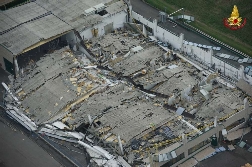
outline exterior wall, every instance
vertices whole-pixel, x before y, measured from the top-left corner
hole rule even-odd
[[[183,51],[183,52],[188,54],[189,55],[193,55],[195,56],[202,61],[208,66],[210,67],[212,63],[212,53],[211,51],[207,51],[195,46],[187,45],[183,44],[182,47],[181,51]]]
[[[132,12],[132,17],[137,20],[141,22],[141,23],[150,27],[153,29],[155,29],[155,24],[157,24],[146,19],[142,16],[133,11]]]
[[[182,42],[183,41],[181,41],[179,36],[174,35],[166,30],[158,26],[157,27],[157,35],[156,33],[157,38],[161,40],[161,41],[165,41],[170,43],[174,48],[179,49],[181,48]]]
[[[174,48],[179,49],[182,47],[182,43],[183,41],[184,35],[180,35],[180,36],[173,33],[157,25],[157,20],[153,20],[153,22],[150,21],[145,18],[139,14],[133,11],[132,12],[132,17],[140,22],[145,25],[151,28],[152,28],[154,36],[158,38],[160,40],[164,42],[169,42]]]
[[[220,69],[222,74],[228,77],[229,77],[235,81],[238,81],[239,79],[243,79],[252,85],[252,77],[247,75],[244,75],[243,70],[244,72],[244,68],[240,67],[241,68],[237,68],[213,56],[213,51],[207,51],[195,46],[187,45],[183,44],[184,39],[184,35],[182,34],[179,35],[169,31],[157,25],[157,20],[154,19],[153,22],[150,21],[145,18],[139,14],[133,11],[132,12],[132,17],[137,20],[153,29],[153,34],[160,40],[164,42],[168,42],[175,48],[188,54],[188,55],[192,55],[194,59],[196,59],[199,63],[200,64],[205,66],[206,67],[211,67],[214,63],[216,69]]]
[[[93,36],[91,30],[95,28],[96,29],[98,29],[98,36],[101,36],[105,34],[104,26],[109,25],[107,24],[113,23],[113,29],[119,28],[124,26],[124,24],[126,21],[127,17],[127,13],[125,11],[121,11],[121,12],[110,15],[109,14],[104,16],[104,18],[102,22],[98,24],[93,26],[93,27],[88,28],[81,32],[80,33],[81,37],[85,36],[84,37],[84,39],[91,39]]]
[[[12,64],[13,62],[13,54],[1,45],[0,46],[0,62],[2,66],[1,69],[2,67],[5,71],[6,70],[4,61],[3,57],[4,58],[11,62]]]
[[[195,46],[187,45],[183,44],[181,51],[188,54],[189,55],[193,55],[194,60],[195,59],[201,64],[205,65],[206,67],[210,67],[214,64],[215,64],[215,68],[221,71],[222,74],[228,77],[229,77],[235,81],[238,81],[239,79],[243,79],[250,83],[252,86],[252,77],[248,76],[249,75],[244,76],[244,72],[243,74],[244,69],[242,66],[239,68],[235,67],[228,63],[214,56],[213,55],[212,51],[207,51]]]

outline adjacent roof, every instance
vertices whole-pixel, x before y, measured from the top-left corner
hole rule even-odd
[[[89,1],[81,0],[77,0],[73,1],[65,0],[58,1],[52,0],[37,0],[36,3],[49,11],[51,11],[54,15],[58,17],[63,21],[70,25],[74,28],[78,28],[81,27],[81,28],[95,24],[102,20],[102,18],[100,15],[92,13],[93,14],[89,16],[85,16],[85,12],[84,11],[92,7],[101,3],[103,1],[97,0],[87,0]]]
[[[0,44],[1,44],[15,55],[19,54],[20,53],[25,49],[36,43],[37,43],[44,39],[47,39],[67,31],[71,30],[71,27],[67,24],[63,22],[55,16],[53,15],[50,15],[43,17],[19,26],[1,35],[0,40]]]
[[[39,42],[40,38],[28,29],[23,25],[22,25],[17,28],[15,28],[9,31],[9,32],[2,35],[1,34],[0,40],[0,44],[13,53],[14,55],[19,53],[23,51],[22,50],[34,44],[35,43]]]
[[[3,12],[1,10],[0,12],[0,26],[1,24],[0,28],[0,32],[2,32],[18,25],[19,24]]]
[[[44,14],[48,12],[48,11],[40,6],[38,6],[35,2],[31,2],[14,8],[12,8],[8,10],[3,11],[3,13],[7,16],[12,19],[19,24],[24,23],[35,18]]]
[[[32,21],[26,24],[23,25],[30,30],[32,32],[41,38],[46,39],[70,30],[73,28],[55,16],[51,14],[50,15],[43,17],[34,21]]]
[[[236,86],[241,89],[241,90],[247,94],[252,97],[252,86],[248,84],[245,80],[241,79],[240,79],[237,84]]]
[[[121,0],[116,1],[108,0],[77,0],[73,1],[65,0],[38,0],[4,11],[0,11],[0,44],[16,55],[21,53],[31,46],[37,44],[42,41],[56,36],[67,32],[72,29],[76,29],[78,31],[82,30],[90,26],[92,26],[102,21],[103,17],[98,14],[96,14],[96,10],[100,10],[107,7],[108,14],[112,14],[124,10],[125,4]],[[91,15],[87,15],[84,13],[90,9],[94,9]]]

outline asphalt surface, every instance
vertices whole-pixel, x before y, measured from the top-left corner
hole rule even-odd
[[[243,166],[247,163],[248,163],[252,164],[252,153],[251,153],[246,150],[239,147],[236,147],[235,150],[229,151],[225,151],[217,154],[207,159],[200,162],[195,166],[198,167],[239,167]]]
[[[13,164],[14,163],[20,163],[21,166],[34,166],[36,159],[40,159],[35,167],[40,167],[40,162],[47,161],[48,157],[46,157],[46,154],[51,158],[53,158],[60,166],[71,167],[87,167],[87,161],[86,157],[88,157],[87,152],[74,143],[74,144],[50,138],[45,135],[39,135],[33,132],[30,132],[23,127],[23,126],[7,116],[4,111],[0,109],[0,133],[1,131],[0,140],[0,167],[6,167],[3,165],[11,163],[11,165],[6,166],[9,167],[13,167]],[[13,156],[25,157],[21,163],[19,159],[12,159]],[[30,157],[31,154],[36,157],[33,164],[29,162],[31,161],[33,162],[34,157]],[[6,149],[10,151],[3,156],[2,156]],[[44,152],[45,154],[40,156],[39,152]],[[18,138],[15,134],[20,134],[20,138]],[[26,151],[19,151],[18,148],[23,149]],[[4,132],[2,129],[3,127],[7,129]],[[6,138],[3,138],[3,134],[5,134]],[[18,151],[19,153],[18,155],[14,152]],[[14,144],[12,143],[17,143],[18,147]],[[8,145],[13,147],[7,147]],[[54,164],[50,165],[54,167]],[[20,165],[14,165],[15,167]],[[6,126],[9,127],[11,128],[6,128]],[[46,165],[49,167],[50,164]],[[46,166],[45,164],[41,166]],[[22,143],[19,139],[21,139]]]
[[[200,35],[193,32],[182,27],[178,25],[175,27],[173,27],[174,25],[175,24],[168,21],[164,22],[166,23],[159,23],[159,27],[160,26],[173,32],[177,34],[183,33],[184,35],[184,39],[190,42],[216,47],[221,47],[221,50],[219,51],[213,51],[214,54],[218,53],[222,53],[230,55],[239,57],[239,56],[230,51],[215,43],[205,38]],[[151,20],[155,18],[155,19],[160,20],[159,15],[159,10],[150,6],[142,0],[132,0],[131,2],[133,10],[134,11],[147,19]],[[238,68],[241,64],[236,61],[228,60],[229,59],[219,58],[229,63]],[[243,63],[244,66],[248,66],[250,64]]]
[[[12,167],[16,166],[33,167],[42,167],[47,166],[49,167],[66,166],[68,167],[75,166],[64,157],[65,156],[69,157],[73,162],[79,166],[86,167],[86,154],[82,149],[76,148],[71,144],[67,143],[44,136],[43,138],[50,144],[49,145],[44,141],[35,134],[31,134],[26,131],[21,125],[3,115],[0,119],[0,167]],[[214,46],[219,46],[212,43],[199,35],[185,29],[183,27],[177,26],[173,29],[173,23],[167,22],[160,25],[163,27],[178,34],[181,33],[185,34],[185,39],[191,42]],[[149,6],[145,3],[140,0],[133,0],[131,2],[133,6],[133,10],[142,15],[146,18],[154,18],[158,19],[159,11]],[[231,157],[231,162],[233,157],[235,161],[240,162],[239,164],[244,164],[247,159],[243,157],[242,151],[247,151],[243,149],[241,152],[237,152],[237,156],[235,152],[230,153],[228,152],[220,153],[221,158],[227,158]],[[40,50],[34,50],[27,55],[23,55],[35,60],[42,55],[32,54],[32,52],[44,52],[47,48],[40,47]],[[2,82],[9,83],[7,76],[10,75],[0,68],[0,83]],[[198,167],[210,166],[214,166],[218,167],[217,161],[212,163],[209,159],[209,163],[207,160]],[[21,67],[25,65],[29,60],[26,60],[20,57],[19,62]],[[4,87],[0,86],[0,103],[1,105],[3,94],[3,88]],[[223,48],[221,51],[223,53],[234,55]],[[234,158],[239,158],[239,157],[245,161],[236,160]],[[228,166],[225,163],[221,166]],[[252,160],[252,156],[248,158]],[[59,151],[63,154],[59,154]],[[54,148],[51,147],[52,144]],[[214,158],[218,156],[214,156]],[[203,164],[206,163],[207,165]]]
[[[23,167],[46,167],[44,166],[51,167],[62,167],[62,165],[58,162],[51,156],[45,151],[42,149],[35,143],[31,140],[21,131],[16,128],[12,126],[5,120],[1,117],[0,118],[0,133],[1,131],[0,140],[0,167],[16,167],[14,166]]]

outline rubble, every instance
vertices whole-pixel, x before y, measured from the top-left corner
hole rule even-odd
[[[45,55],[42,59],[25,69],[23,75],[15,79],[10,77],[11,82],[9,86],[5,86],[11,97],[5,97],[9,114],[20,119],[24,122],[31,121],[25,124],[33,131],[38,130],[39,133],[70,142],[79,144],[86,148],[89,154],[98,157],[102,156],[106,161],[93,158],[92,161],[99,165],[115,166],[126,159],[130,158],[143,160],[151,153],[160,151],[174,144],[181,145],[183,138],[191,139],[201,134],[211,128],[216,117],[221,118],[217,121],[224,120],[243,107],[243,99],[239,98],[241,91],[227,88],[222,83],[218,82],[217,77],[212,74],[206,76],[203,72],[177,57],[175,53],[165,51],[144,37],[136,36],[130,31],[121,29],[114,32],[85,42],[86,47],[96,56],[97,63],[92,63],[85,55],[77,56],[68,48],[64,48],[51,54]],[[98,143],[111,149],[105,150],[96,145]],[[120,161],[112,155],[121,155]],[[18,112],[15,111],[14,107],[18,108]],[[14,101],[19,102],[13,105]]]

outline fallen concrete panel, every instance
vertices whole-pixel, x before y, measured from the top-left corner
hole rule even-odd
[[[194,158],[198,161],[202,161],[203,160],[210,155],[214,153],[215,153],[215,149],[214,149],[211,147],[207,147],[207,148],[203,150],[194,156]]]

